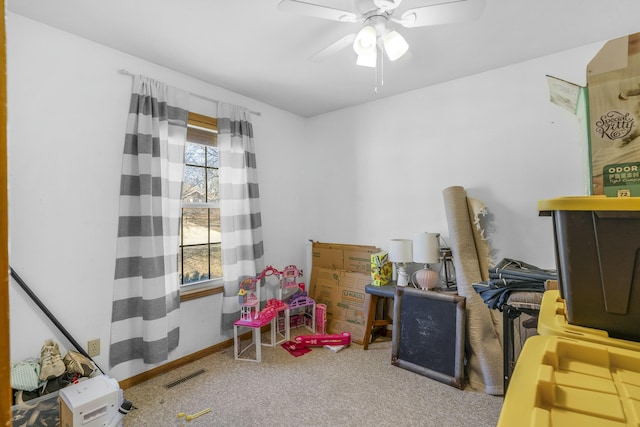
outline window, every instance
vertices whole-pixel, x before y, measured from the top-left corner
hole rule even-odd
[[[219,204],[219,153],[217,145],[217,119],[193,113],[189,113],[189,117],[185,150],[185,168],[183,186],[180,247],[179,256],[179,274],[181,287],[213,280],[222,280],[220,213]]]

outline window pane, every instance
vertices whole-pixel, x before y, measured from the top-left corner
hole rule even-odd
[[[211,255],[210,266],[211,278],[219,278],[223,277],[222,273],[221,250],[221,244],[211,244],[210,247]]]
[[[219,175],[218,170],[220,166],[219,151],[217,145],[217,123],[216,119],[189,112],[189,122],[184,154],[185,158],[185,168],[182,201],[183,205],[181,223],[181,242],[179,258],[179,272],[182,284],[191,284],[206,280],[222,277],[221,254],[221,235],[219,201]]]
[[[204,208],[184,208],[182,214],[182,233],[183,245],[205,244],[209,243],[208,238],[209,229],[208,218],[208,209]]]
[[[185,164],[192,165],[205,166],[205,147],[199,144],[195,144],[187,142],[185,145]]]
[[[209,209],[210,215],[210,243],[221,243],[221,237],[220,214],[220,209]]]
[[[218,147],[207,147],[207,157],[206,166],[215,168],[219,168],[219,154]]]
[[[182,200],[186,203],[201,203],[206,202],[205,175],[205,167],[185,166],[185,176],[183,186],[183,195]]]
[[[209,266],[208,245],[202,245],[204,246],[186,247],[183,248],[183,279],[182,283],[186,284],[202,280],[207,280],[210,278],[209,271]]]
[[[219,193],[219,173],[218,169],[213,169],[207,168],[207,181],[208,179],[207,186],[207,201],[211,202],[215,201],[219,201],[220,196]]]

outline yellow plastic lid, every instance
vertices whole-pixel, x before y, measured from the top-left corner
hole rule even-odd
[[[618,197],[596,196],[569,196],[543,200],[538,201],[538,212],[561,211],[640,211],[640,197]]]
[[[623,427],[640,425],[640,407],[638,401],[640,386],[640,352],[584,341],[579,339],[539,335],[528,338],[525,342],[512,375],[497,425],[499,427],[525,426],[538,427],[563,427],[567,426],[598,427],[608,426]]]
[[[566,310],[566,304],[565,300],[561,298],[558,290],[549,290],[544,292],[538,316],[537,331],[539,335],[548,335],[576,339],[609,346],[614,347],[623,348],[636,351],[640,353],[640,342],[626,340],[610,337],[607,331],[604,330],[569,324],[567,319]]]

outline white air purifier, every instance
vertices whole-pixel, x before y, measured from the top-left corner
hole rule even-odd
[[[119,411],[123,397],[117,381],[104,375],[100,375],[64,388],[59,391],[60,416],[60,427],[90,427],[105,426],[122,427],[122,415]]]

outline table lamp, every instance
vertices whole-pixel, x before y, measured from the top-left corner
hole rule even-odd
[[[413,240],[413,262],[424,264],[424,268],[415,272],[415,278],[420,288],[427,290],[431,290],[437,287],[439,282],[439,273],[431,269],[429,265],[439,263],[440,257],[439,233],[428,233],[424,232],[415,236]]]
[[[396,264],[397,274],[397,286],[407,286],[408,284],[407,263],[413,262],[413,244],[412,240],[406,239],[392,239],[389,254],[389,261],[390,261]]]

